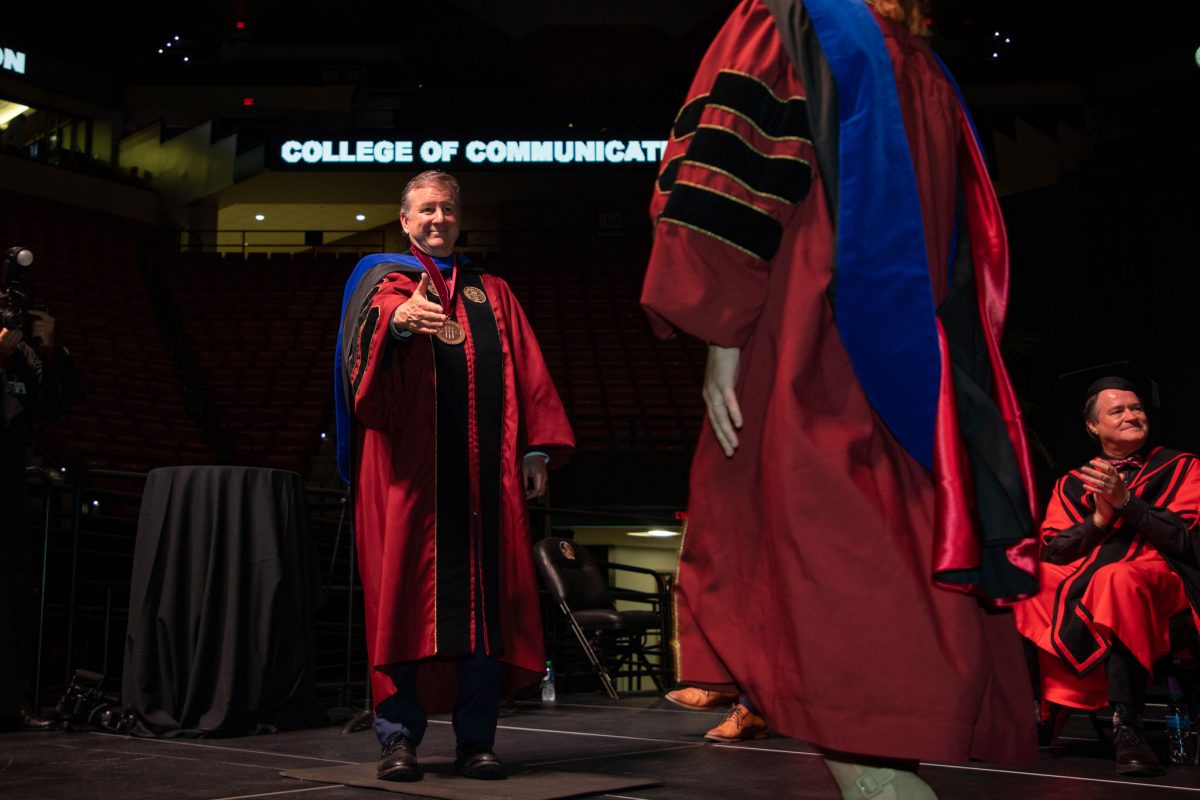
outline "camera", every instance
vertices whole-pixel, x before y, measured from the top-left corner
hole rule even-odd
[[[0,270],[0,327],[16,330],[24,330],[30,299],[25,290],[25,268],[33,264],[33,253],[24,247],[16,246],[6,250]]]

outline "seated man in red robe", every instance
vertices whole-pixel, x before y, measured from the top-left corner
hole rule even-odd
[[[530,325],[507,283],[454,254],[460,230],[460,185],[447,173],[429,171],[412,178],[403,194],[399,219],[413,246],[409,254],[376,254],[362,259],[347,285],[339,352],[339,439],[348,457],[338,466],[354,486],[355,522],[376,716],[373,728],[383,748],[377,774],[381,780],[410,781],[421,778],[416,756],[430,713],[452,711],[459,772],[469,778],[500,779],[507,773],[492,749],[501,697],[541,678],[544,653],[526,499],[545,493],[548,467],[561,465],[575,446],[571,429]]]
[[[1142,720],[1146,690],[1155,662],[1170,651],[1169,620],[1180,613],[1196,614],[1200,574],[1197,568],[1200,539],[1196,532],[1200,498],[1200,462],[1194,455],[1147,445],[1149,426],[1139,390],[1127,377],[1111,376],[1098,379],[1088,388],[1084,416],[1088,433],[1099,442],[1101,455],[1058,480],[1042,526],[1043,545],[1039,594],[1014,606],[1018,630],[1038,645],[1044,717],[1052,724],[1061,707],[1093,709],[1113,704],[1117,773],[1126,776],[1162,775],[1164,770],[1143,736]]]

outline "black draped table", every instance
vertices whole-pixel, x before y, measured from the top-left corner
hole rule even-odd
[[[154,736],[236,735],[317,724],[327,721],[315,692],[314,610],[322,592],[301,477],[295,472],[238,467],[195,466],[156,469],[149,473],[138,522],[123,670],[122,701],[138,718],[136,734]]]

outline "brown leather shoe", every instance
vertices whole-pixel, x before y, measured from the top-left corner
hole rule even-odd
[[[1129,724],[1118,723],[1114,725],[1113,742],[1116,752],[1116,770],[1118,775],[1125,777],[1141,776],[1145,777],[1162,776],[1165,771],[1154,752],[1147,743],[1141,730]]]
[[[678,706],[692,710],[705,710],[720,707],[730,706],[737,701],[738,695],[734,693],[710,691],[692,687],[687,687],[671,691],[664,696],[667,700]]]
[[[43,731],[54,730],[59,727],[59,721],[56,719],[35,715],[25,708],[19,709],[19,724],[22,729]]]
[[[734,705],[727,714],[721,724],[707,732],[704,738],[709,741],[720,742],[731,742],[765,738],[769,735],[769,731],[762,717],[749,711],[745,705],[739,703]]]

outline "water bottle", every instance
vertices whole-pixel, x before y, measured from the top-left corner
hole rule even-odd
[[[546,672],[541,683],[541,698],[543,702],[552,703],[556,701],[555,675],[551,660],[547,660],[546,665]]]
[[[1182,691],[1176,678],[1168,678],[1168,691],[1169,697],[1165,720],[1165,725],[1168,739],[1169,761],[1172,765],[1190,764],[1189,742],[1191,731],[1191,722],[1188,706],[1182,695]]]

